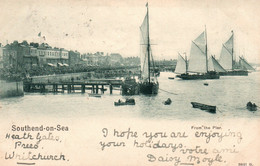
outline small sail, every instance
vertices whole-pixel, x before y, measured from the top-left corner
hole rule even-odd
[[[205,32],[202,33],[202,34],[193,41],[192,42],[190,54],[190,57],[188,69],[189,72],[201,73],[205,73],[207,72],[206,59],[206,43]]]
[[[140,28],[141,41],[140,50],[141,48],[140,52],[141,68],[141,76],[143,80],[148,79],[149,77],[148,60],[148,22],[147,18],[148,20],[148,16],[147,13]]]
[[[226,72],[226,71],[218,62],[213,56],[210,56],[208,63],[208,70],[211,71],[222,72]]]
[[[247,70],[251,70],[255,71],[255,70],[243,57],[239,57],[240,59],[240,64],[243,69]]]
[[[186,61],[179,53],[177,64],[175,69],[175,73],[181,74],[186,73]]]
[[[219,60],[220,65],[226,70],[232,70],[233,68],[233,32],[230,38],[229,38],[227,42],[223,44]]]

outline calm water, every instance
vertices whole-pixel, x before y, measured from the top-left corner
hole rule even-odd
[[[23,97],[9,98],[0,100],[0,118],[10,118],[23,117],[27,118],[40,117],[44,117],[69,118],[73,117],[77,118],[88,117],[119,117],[145,119],[163,119],[194,120],[200,119],[207,120],[219,120],[225,118],[231,119],[236,118],[260,118],[260,110],[253,112],[248,111],[245,106],[248,101],[256,103],[259,107],[260,103],[260,88],[259,84],[260,80],[260,76],[258,72],[250,73],[248,77],[244,76],[230,76],[222,77],[218,80],[197,80],[189,81],[177,79],[171,80],[167,78],[170,76],[174,76],[174,73],[161,73],[159,79],[160,87],[159,94],[155,96],[134,96],[136,102],[136,106],[121,106],[115,107],[113,102],[126,97],[121,96],[119,91],[115,91],[113,95],[111,95],[107,92],[100,98],[89,97],[88,94],[66,94],[27,94]],[[193,101],[217,106],[217,114],[212,114],[193,108],[190,103]],[[171,105],[164,105],[163,103],[167,98],[171,98],[173,102]],[[207,86],[203,85],[206,81],[209,85]]]

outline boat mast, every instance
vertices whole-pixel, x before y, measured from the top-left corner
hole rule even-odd
[[[232,47],[231,51],[232,59],[232,70],[234,70],[234,54],[233,56],[234,52],[234,48],[233,50],[234,44],[234,37],[233,30],[231,31],[232,35],[231,38],[232,36]]]
[[[207,37],[206,24],[205,27],[205,39],[206,43],[205,48],[206,62],[206,71],[208,74],[208,61],[207,48]]]
[[[185,56],[185,67],[186,71],[185,69],[185,74],[187,74],[188,68],[188,63],[187,59],[186,52],[184,52]]]
[[[147,46],[148,58],[148,74],[149,84],[150,82],[150,45],[149,30],[149,14],[148,3],[148,1],[146,5],[147,9],[147,26],[148,40]]]

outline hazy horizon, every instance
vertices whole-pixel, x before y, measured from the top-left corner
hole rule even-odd
[[[2,7],[0,21],[1,28],[0,35],[0,43],[5,44],[8,39],[9,44],[15,40],[21,41],[26,40],[29,42],[45,42],[54,47],[60,47],[70,50],[77,50],[82,53],[92,52],[119,53],[124,57],[133,56],[139,56],[139,27],[143,20],[146,13],[146,0],[121,1],[115,0],[107,2],[103,0],[96,2],[93,0],[80,0],[72,1],[68,0],[40,1],[26,0],[21,2],[13,0],[9,1],[5,0],[0,0]],[[207,27],[208,46],[209,54],[215,55],[218,60],[222,45],[230,37],[232,29],[234,31],[235,47],[234,49],[237,60],[239,55],[243,55],[250,62],[259,62],[260,25],[259,10],[260,2],[240,0],[241,1],[225,1],[211,0],[213,1],[200,0],[195,2],[190,0],[160,0],[162,1],[149,0],[150,31],[151,41],[154,45],[152,47],[154,58],[155,60],[166,59],[177,59],[178,53],[186,52],[188,57],[190,52],[191,42]],[[39,32],[46,37],[45,41],[37,35]]]

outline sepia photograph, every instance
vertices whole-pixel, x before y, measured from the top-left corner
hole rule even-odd
[[[44,166],[140,166],[256,166],[260,165],[259,155],[260,151],[260,112],[260,2],[256,0],[129,0],[22,0],[0,0],[1,5],[0,16],[0,161],[2,166],[23,166],[27,165]]]

